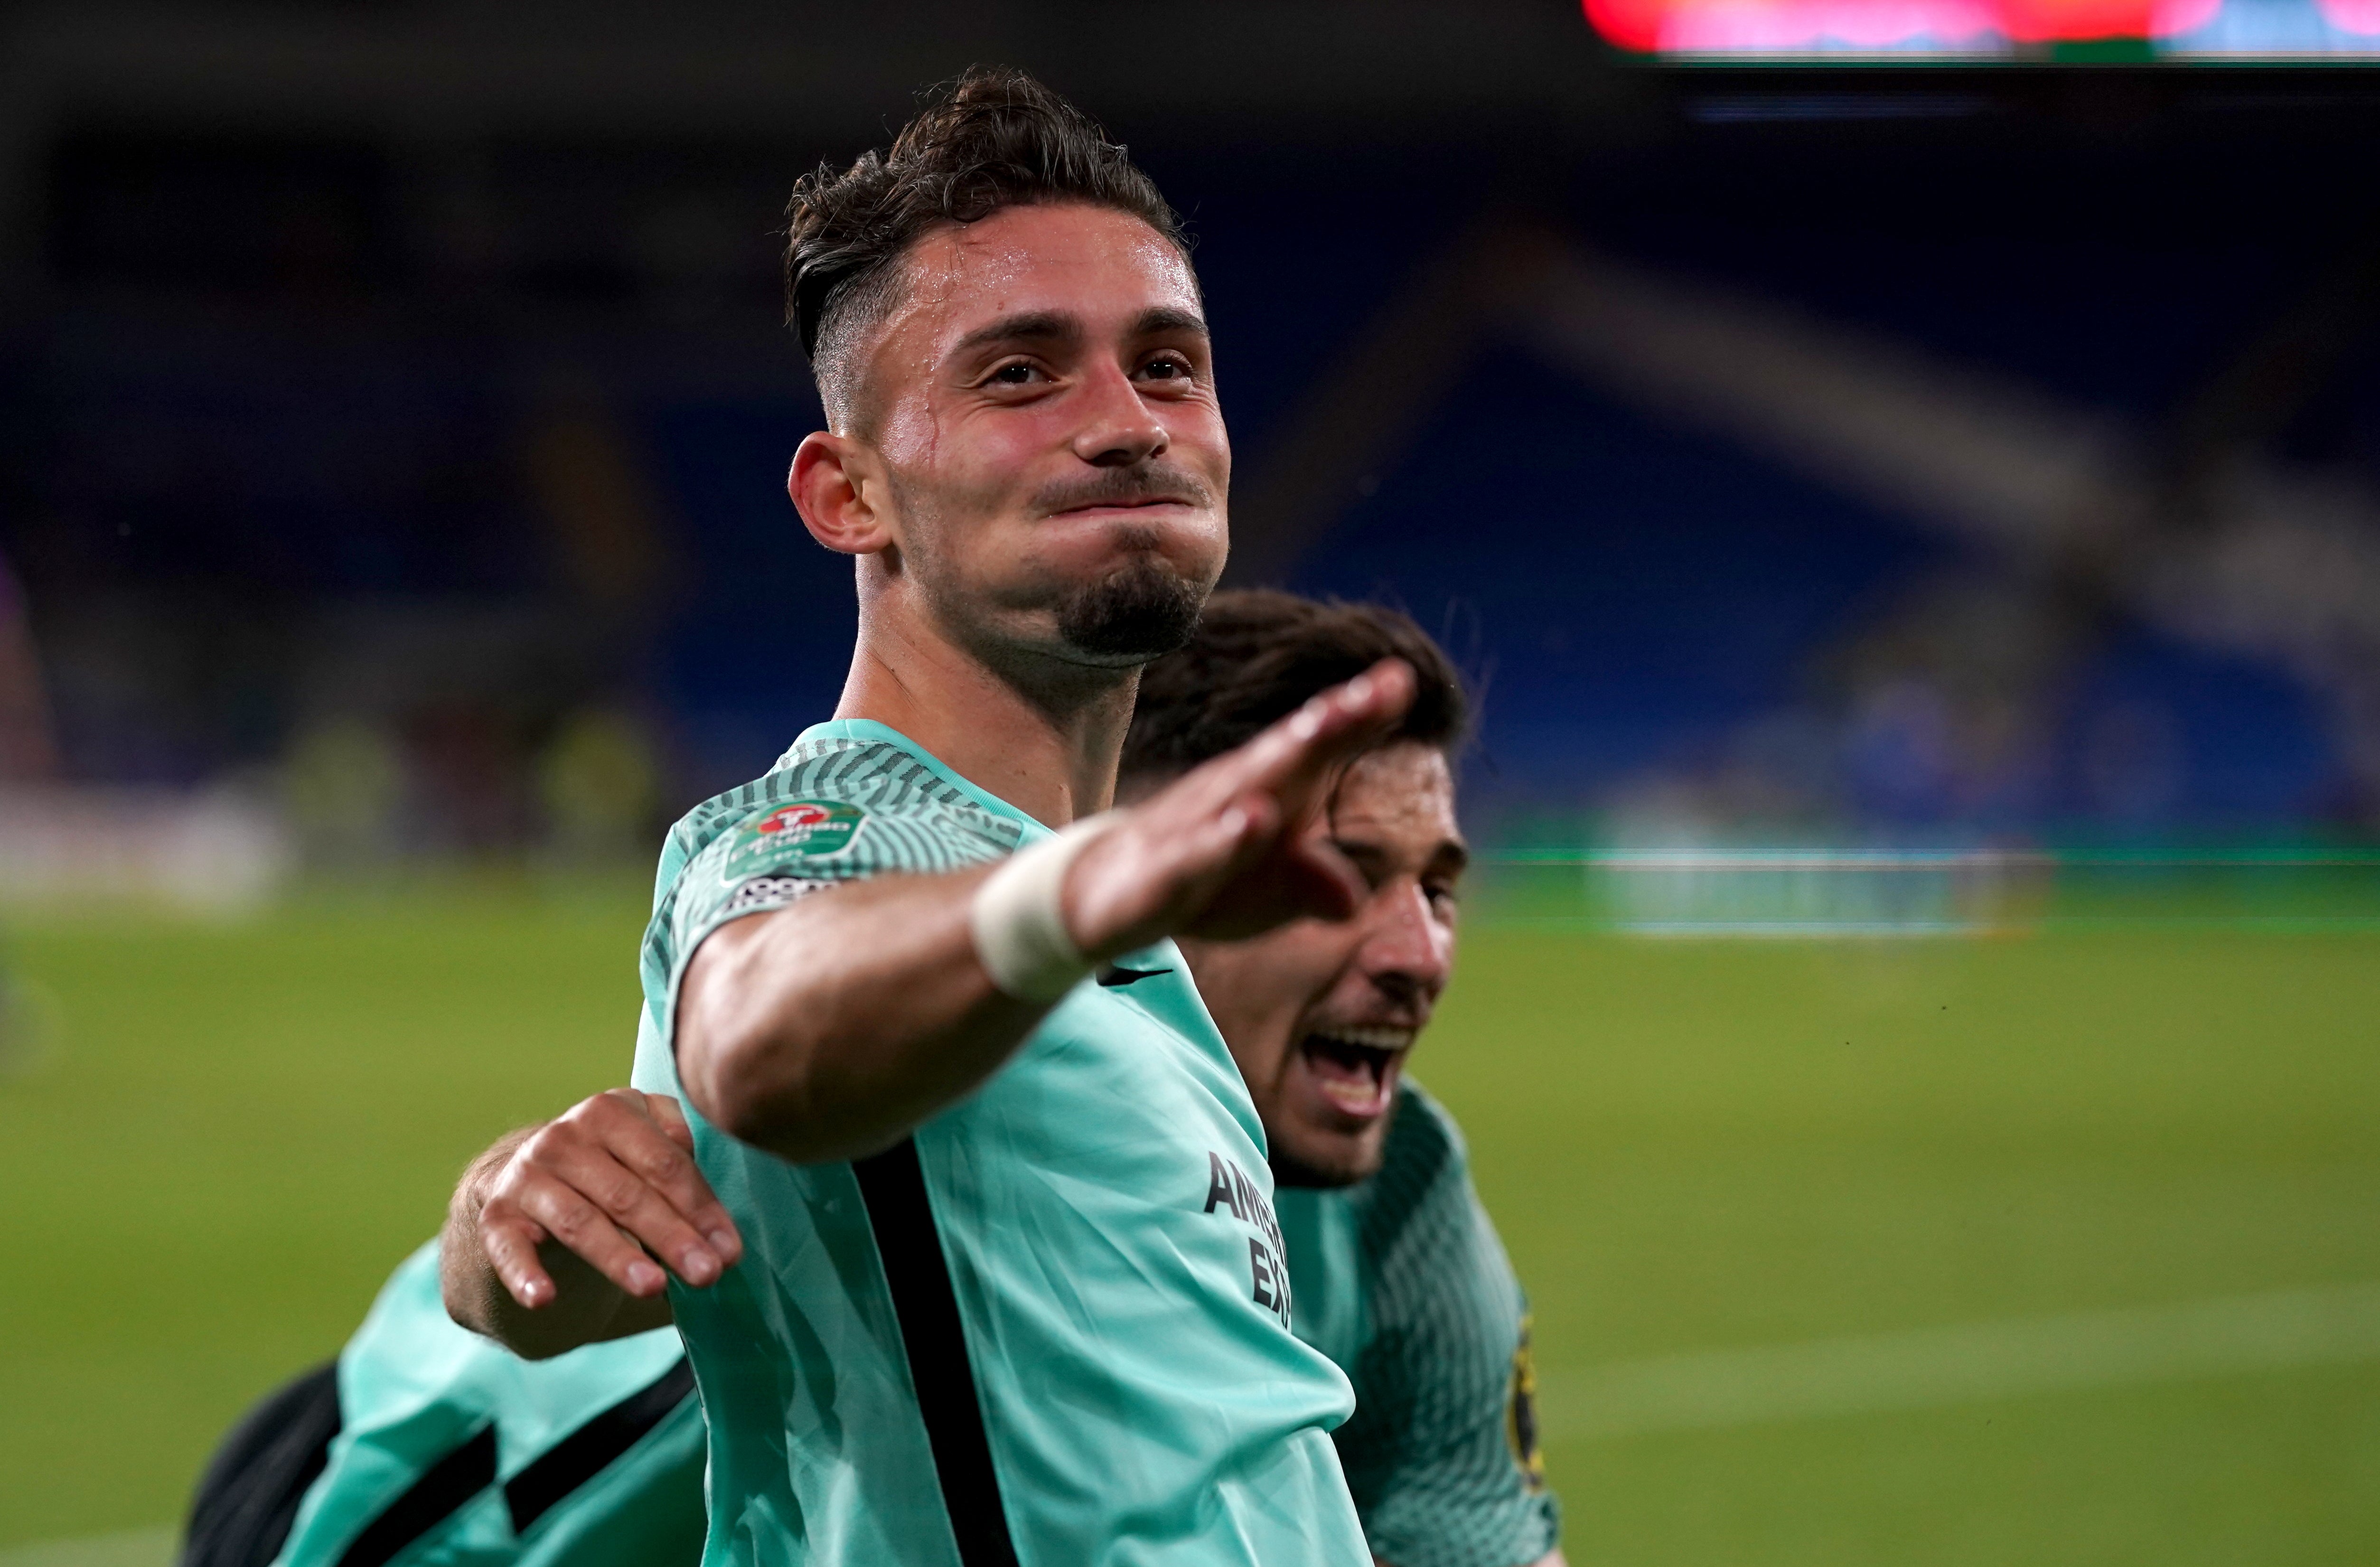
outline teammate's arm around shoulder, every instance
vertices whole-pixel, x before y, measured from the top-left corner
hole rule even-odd
[[[1248,936],[1305,915],[1342,918],[1357,905],[1361,882],[1333,852],[1294,832],[1318,806],[1333,771],[1392,724],[1412,698],[1412,673],[1393,660],[1308,703],[1239,749],[1197,768],[1155,796],[1103,820],[1099,831],[1035,846],[1000,868],[858,881],[719,928],[697,948],[680,988],[674,1041],[679,1079],[691,1105],[727,1134],[800,1163],[853,1158],[880,1150],[990,1075],[1090,966],[1170,935]]]

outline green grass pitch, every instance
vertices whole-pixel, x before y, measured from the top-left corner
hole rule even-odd
[[[1481,918],[1468,934],[1457,985],[1415,1066],[1467,1126],[1481,1187],[1534,1298],[1550,1476],[1564,1496],[1573,1562],[1888,1564],[2366,1562],[2380,1557],[2380,1359],[2353,1350],[2043,1388],[1985,1354],[1962,1393],[1874,1397],[1867,1345],[1909,1330],[2064,1319],[2380,1281],[2380,936],[2114,929],[1985,941],[1666,941],[1521,929]],[[0,948],[55,1022],[45,1052],[0,1075],[0,1548],[171,1522],[213,1439],[249,1400],[337,1347],[395,1259],[432,1230],[459,1164],[496,1133],[622,1076],[633,1031],[638,897],[450,887],[298,905],[249,925],[211,926],[153,919],[18,921]],[[1821,1368],[1842,1406],[1626,1429],[1599,1419],[1593,1393],[1609,1367],[1815,1342],[1841,1344]]]

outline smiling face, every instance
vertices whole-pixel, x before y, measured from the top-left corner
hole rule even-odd
[[[1455,821],[1452,782],[1445,756],[1435,747],[1402,742],[1368,755],[1352,765],[1326,815],[1310,830],[1334,844],[1364,875],[1371,893],[1354,917],[1342,923],[1302,920],[1254,940],[1231,943],[1183,943],[1201,992],[1237,1062],[1266,1129],[1276,1179],[1288,1185],[1341,1185],[1362,1180],[1378,1171],[1403,1060],[1431,1014],[1451,973],[1455,940],[1456,891],[1468,854]]]
[[[882,585],[907,594],[949,639],[1001,668],[1037,659],[1097,669],[1132,666],[1181,643],[1224,561],[1230,459],[1197,287],[1181,251],[1138,217],[1092,205],[1042,204],[1007,207],[976,223],[933,230],[910,249],[888,314],[870,330],[843,439],[856,493],[883,523]]]

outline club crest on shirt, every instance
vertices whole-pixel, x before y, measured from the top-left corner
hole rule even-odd
[[[796,800],[777,805],[743,826],[728,856],[731,867],[759,861],[779,862],[789,858],[816,859],[832,856],[847,849],[867,818],[857,808],[840,801]]]

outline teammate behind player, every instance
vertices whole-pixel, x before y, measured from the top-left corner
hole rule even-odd
[[[1557,1513],[1536,1474],[1519,1291],[1465,1173],[1461,1139],[1439,1109],[1399,1077],[1406,1051],[1427,1022],[1454,955],[1453,893],[1464,859],[1446,760],[1463,732],[1463,694],[1451,668],[1418,627],[1392,612],[1260,592],[1214,597],[1191,644],[1145,672],[1119,792],[1137,798],[1379,656],[1402,657],[1417,672],[1415,701],[1385,743],[1351,764],[1318,824],[1366,874],[1365,906],[1345,925],[1301,922],[1245,943],[1193,945],[1186,955],[1266,1121],[1296,1332],[1338,1362],[1356,1386],[1357,1414],[1334,1434],[1373,1553],[1398,1567],[1514,1567],[1552,1554]],[[236,1549],[231,1534],[288,1514],[322,1462],[286,1563],[319,1567],[395,1548],[471,1555],[489,1567],[587,1567],[693,1561],[701,1547],[702,1424],[674,1333],[665,1329],[532,1365],[453,1325],[438,1300],[434,1245],[400,1268],[341,1360],[348,1428],[324,1454],[340,1414],[334,1398],[310,1439],[302,1379],[232,1441],[200,1515],[225,1548],[190,1567],[261,1567],[280,1544]],[[601,1236],[636,1255],[639,1242],[682,1261],[686,1236],[720,1232],[718,1250],[693,1269],[710,1275],[737,1255],[733,1228],[676,1145],[691,1140],[671,1100],[619,1089],[498,1142],[460,1182],[443,1245],[476,1250],[481,1225]],[[494,1477],[498,1430],[509,1450],[504,1485]]]
[[[1190,645],[1148,668],[1123,759],[1120,798],[1143,798],[1211,757],[1227,753],[1310,697],[1386,657],[1415,670],[1415,700],[1391,735],[1349,765],[1312,830],[1360,869],[1368,889],[1363,911],[1349,922],[1301,920],[1249,941],[1180,943],[1263,1119],[1299,1335],[1347,1371],[1357,1393],[1356,1414],[1333,1435],[1372,1551],[1392,1567],[1559,1567],[1558,1514],[1536,1454],[1525,1305],[1500,1242],[1472,1188],[1463,1138],[1448,1113],[1401,1074],[1451,973],[1458,885],[1470,856],[1457,821],[1451,759],[1466,730],[1464,689],[1442,650],[1405,615],[1373,605],[1319,602],[1273,591],[1215,594]]]

